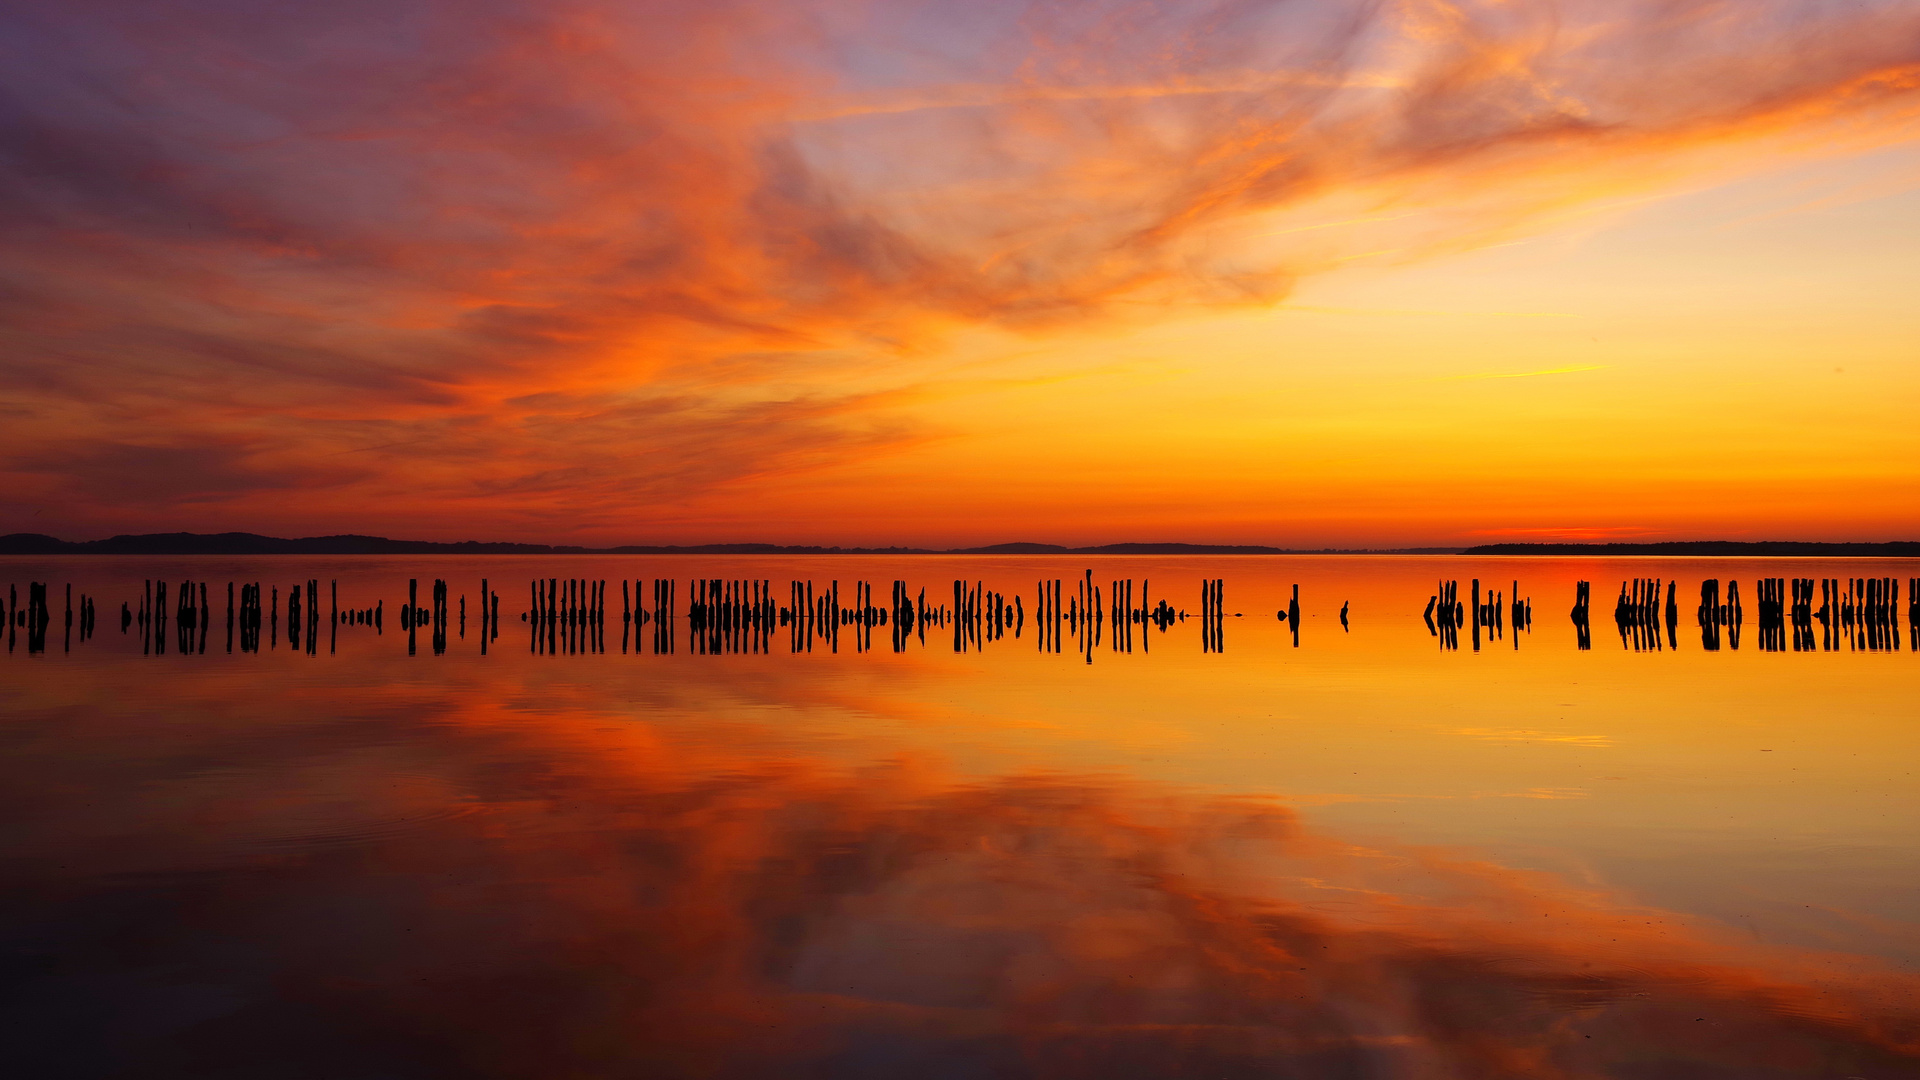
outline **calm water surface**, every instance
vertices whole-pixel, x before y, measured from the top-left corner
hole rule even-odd
[[[0,670],[0,1021],[9,1075],[253,1077],[1051,1076],[1544,1077],[1920,1077],[1920,670],[1906,610],[1913,562],[1416,558],[466,558],[0,559],[0,588],[50,581],[53,613],[44,653],[15,625]],[[768,580],[777,606],[797,578],[851,606],[862,580],[885,608],[895,580],[951,608],[956,578],[1021,601],[1019,627],[956,644],[950,622],[894,646],[892,625],[800,637],[777,625],[755,651],[712,654],[687,618],[697,579]],[[1758,580],[1898,578],[1897,637],[1812,629],[1763,649]],[[1190,617],[1088,643],[1039,616],[1038,582],[1060,579],[1069,604],[1089,568],[1105,603],[1121,579]],[[528,582],[562,574],[610,583],[602,651],[534,641]],[[1445,642],[1422,619],[1438,580],[1532,598],[1534,626]],[[119,625],[152,580],[207,582],[213,617],[205,652]],[[1612,613],[1622,581],[1677,580],[1676,632],[1622,637]],[[674,651],[623,623],[620,585],[677,581]],[[252,653],[226,635],[226,583],[260,583],[279,617]],[[409,578],[449,585],[445,652],[399,626]],[[1709,651],[1695,609],[1703,579],[1740,582],[1745,625]],[[320,638],[289,646],[287,592],[318,581]],[[98,605],[91,639],[63,626],[66,585]],[[1593,582],[1590,649],[1568,617],[1578,580]],[[481,648],[481,579],[500,595],[500,632]],[[340,609],[382,607],[382,628],[330,623],[334,583]],[[1202,625],[1202,581],[1223,581],[1225,618]],[[1276,619],[1299,586],[1299,627]]]

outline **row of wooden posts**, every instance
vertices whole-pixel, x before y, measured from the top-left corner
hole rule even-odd
[[[1900,598],[1900,581],[1894,577],[1877,578],[1822,579],[1818,581],[1821,604],[1819,609],[1811,610],[1812,593],[1808,594],[1808,616],[1828,626],[1889,626],[1897,623]],[[1909,622],[1920,616],[1920,578],[1911,579],[1909,591]]]
[[[1422,615],[1431,635],[1439,639],[1440,647],[1445,650],[1458,648],[1458,631],[1465,623],[1466,615],[1465,606],[1458,598],[1458,580],[1445,580],[1437,582],[1435,593],[1429,599]]]
[[[1458,580],[1438,581],[1423,613],[1423,620],[1443,650],[1459,649],[1459,630],[1470,625],[1472,650],[1481,650],[1483,633],[1489,642],[1504,636],[1509,622],[1515,632],[1513,639],[1515,651],[1519,648],[1518,631],[1530,631],[1532,624],[1531,599],[1519,596],[1519,583],[1514,580],[1511,594],[1489,589],[1483,598],[1480,580],[1475,577],[1470,584],[1470,604],[1460,600]]]
[[[842,604],[840,582],[791,581],[786,605],[776,603],[770,580],[696,579],[684,619],[695,652],[766,652],[777,628],[787,628],[792,651],[811,651],[817,644],[837,652],[844,629],[860,652],[872,648],[875,628],[891,627],[892,648],[901,652],[916,635],[924,645],[928,627],[951,628],[956,652],[1022,634],[1028,618],[1023,598],[988,589],[983,582],[954,581],[952,605],[929,603],[924,588],[913,594],[904,581],[894,580],[889,605],[878,605],[869,582],[851,582],[851,604]],[[324,617],[318,578],[288,585],[282,619],[280,586],[255,582],[226,584],[225,651],[278,649],[283,632],[289,649],[317,655],[322,622],[328,627],[328,652],[336,651],[342,626],[384,633],[384,600],[369,607],[340,609],[337,581],[329,581]],[[1151,602],[1146,584],[1118,579],[1103,592],[1088,570],[1069,597],[1061,580],[1039,583],[1037,646],[1057,653],[1069,635],[1090,656],[1112,624],[1112,649],[1129,652],[1146,626],[1165,631],[1188,616],[1164,601]],[[205,653],[218,627],[208,583],[149,578],[136,602],[122,603],[121,631],[138,630],[144,654]],[[604,652],[608,583],[603,580],[549,578],[530,581],[528,609],[521,613],[534,652]],[[676,649],[676,625],[680,620],[678,583],[668,578],[651,581],[651,605],[642,601],[648,581],[622,581],[622,651],[642,651],[641,630],[650,630],[651,651],[668,654]],[[466,634],[467,596],[454,603],[446,580],[434,579],[422,604],[421,579],[409,579],[407,599],[398,616],[412,655],[423,632],[435,654],[445,653],[451,633]],[[51,617],[44,583],[31,583],[25,605],[11,592],[2,616],[12,640],[24,629],[34,652],[42,648]],[[482,578],[480,612],[482,653],[499,636],[501,596]],[[83,641],[94,631],[94,601],[82,594],[78,619]],[[1208,581],[1206,594],[1217,598],[1221,582]],[[69,585],[68,625],[75,622]],[[1220,645],[1216,626],[1209,648]]]
[[[1653,578],[1635,578],[1629,582],[1623,581],[1614,612],[1615,623],[1624,646],[1630,646],[1637,651],[1657,651],[1663,648],[1661,633],[1663,610],[1666,633],[1665,648],[1677,647],[1677,625],[1678,619],[1677,582]]]
[[[844,603],[840,582],[789,581],[785,604],[778,603],[772,581],[764,579],[696,579],[690,582],[686,621],[690,650],[700,653],[770,652],[775,635],[785,628],[790,651],[839,650],[844,631],[857,651],[872,649],[875,629],[888,626],[894,650],[901,651],[916,634],[923,643],[928,626],[952,628],[956,650],[964,651],[1011,634],[1018,636],[1025,624],[1024,603],[974,582],[955,581],[952,606],[929,604],[924,587],[914,596],[903,581],[894,581],[888,605],[880,605],[870,582],[852,582]],[[602,651],[609,589],[604,581],[547,579],[530,583],[530,609],[520,617],[533,628],[534,651]],[[647,579],[622,581],[622,650],[648,651],[640,634],[647,630],[652,653],[672,652],[677,648],[678,583],[664,578],[650,582],[651,605],[641,599],[650,593]]]
[[[858,649],[870,648],[873,628],[892,625],[893,649],[901,651],[916,632],[923,642],[928,625],[952,628],[956,652],[1020,633],[1027,620],[1023,598],[996,593],[979,582],[954,581],[952,606],[928,605],[924,588],[914,597],[904,581],[895,581],[888,606],[876,605],[870,584],[855,582],[852,606],[841,606],[839,583],[790,582],[787,606],[775,604],[769,581],[695,581],[696,598],[688,617],[700,652],[768,651],[774,627],[789,626],[794,651],[810,651],[816,641],[837,651],[841,627],[853,628]],[[1044,651],[1063,652],[1068,635],[1089,655],[1107,639],[1114,651],[1132,651],[1138,630],[1151,625],[1163,631],[1188,616],[1165,601],[1152,602],[1148,581],[1120,580],[1097,586],[1089,570],[1068,595],[1060,579],[1036,582],[1036,646]],[[1759,584],[1762,648],[1785,648],[1785,627],[1812,619],[1829,627],[1852,628],[1861,648],[1899,648],[1896,632],[1875,629],[1897,627],[1898,581],[1894,578],[1794,580],[1790,599],[1784,579],[1773,578]],[[1533,626],[1533,606],[1513,581],[1512,592],[1482,591],[1479,579],[1471,580],[1470,604],[1461,599],[1458,581],[1441,581],[1422,616],[1444,648],[1459,648],[1459,632],[1471,626],[1473,646]],[[1674,647],[1678,617],[1677,582],[1654,578],[1623,580],[1613,613],[1624,646],[1646,651]],[[544,604],[535,588],[536,626],[596,626],[604,617],[604,584],[581,582],[568,589],[549,581]],[[1698,614],[1704,648],[1716,651],[1724,640],[1737,650],[1743,611],[1738,582],[1728,581],[1723,602],[1718,578],[1703,580]],[[1207,578],[1200,587],[1204,651],[1223,649],[1224,580]],[[1579,631],[1579,648],[1590,648],[1591,585],[1578,581],[1572,619]],[[1300,621],[1297,584],[1289,607],[1276,614],[1291,626],[1297,646]],[[1908,618],[1920,635],[1920,579],[1914,579]],[[634,631],[657,618],[642,606],[622,615]],[[675,594],[673,581],[654,582],[656,609]],[[655,651],[671,651],[670,625],[655,633]],[[1811,605],[1817,587],[1822,603],[1817,610]]]
[[[858,652],[872,648],[875,629],[886,627],[895,652],[932,627],[950,629],[956,652],[1022,634],[1029,617],[1022,596],[998,593],[979,582],[953,581],[952,604],[934,604],[896,579],[887,605],[878,604],[869,582],[853,582],[845,605],[840,582],[791,581],[783,605],[767,579],[694,579],[683,618],[677,581],[636,579],[622,584],[622,650],[643,651],[642,629],[656,654],[676,651],[676,626],[684,619],[692,650],[701,653],[770,652],[775,635],[785,628],[790,651],[839,650],[843,629]],[[1901,582],[1893,577],[1855,578],[1760,578],[1754,586],[1760,649],[1769,651],[1853,648],[1898,650]],[[1068,639],[1089,660],[1097,647],[1126,652],[1146,645],[1149,626],[1164,632],[1189,616],[1163,599],[1153,599],[1149,580],[1118,579],[1096,586],[1090,569],[1067,592],[1062,579],[1037,581],[1033,616],[1037,649],[1064,653]],[[253,652],[278,646],[282,632],[290,649],[317,654],[322,621],[328,625],[328,649],[333,652],[342,626],[384,633],[384,603],[341,610],[337,583],[330,580],[324,617],[318,578],[287,586],[285,618],[280,615],[281,587],[240,582],[226,585],[225,651]],[[205,653],[218,628],[209,582],[148,579],[136,603],[122,603],[121,632],[138,627],[145,653]],[[530,581],[526,622],[534,652],[604,652],[609,584],[603,580],[547,578]],[[1473,646],[1532,626],[1531,599],[1482,589],[1473,578],[1467,603],[1456,581],[1441,581],[1428,601],[1422,618],[1444,649],[1459,649],[1461,632],[1471,625]],[[1624,645],[1641,651],[1677,646],[1677,582],[1638,577],[1622,583],[1613,614]],[[436,655],[446,651],[450,634],[466,635],[467,596],[454,603],[446,580],[433,580],[423,605],[419,579],[410,579],[400,618],[412,654],[423,631]],[[1696,614],[1704,649],[1739,648],[1744,612],[1738,581],[1703,580]],[[24,635],[29,653],[44,651],[55,616],[48,583],[29,582],[25,599],[10,585],[0,615],[10,652]],[[1202,651],[1224,649],[1224,578],[1201,582]],[[65,647],[93,636],[97,624],[95,599],[67,585],[64,604]],[[480,596],[481,652],[499,637],[501,596],[482,578]],[[1590,647],[1591,583],[1579,581],[1571,614],[1582,650]],[[1920,650],[1920,577],[1908,580],[1907,616],[1915,647]],[[1287,607],[1276,613],[1300,639],[1299,586]]]
[[[1103,588],[1094,581],[1091,569],[1076,579],[1071,594],[1064,589],[1064,579],[1036,581],[1036,648],[1041,652],[1064,653],[1071,638],[1075,651],[1091,664],[1094,652],[1103,646],[1114,652],[1132,652],[1137,645],[1147,648],[1146,628],[1152,627],[1164,632],[1189,615],[1163,600],[1152,601],[1150,578],[1137,582],[1132,579],[1113,579]],[[1209,612],[1219,585],[1215,578],[1202,581],[1202,609]],[[1219,637],[1210,629],[1203,629],[1203,647],[1218,652]]]
[[[1900,650],[1898,611],[1900,588],[1898,578],[1767,578],[1754,581],[1755,611],[1759,648],[1766,651]],[[1623,584],[1614,615],[1624,644],[1641,651],[1677,648],[1679,614],[1676,583],[1637,579]],[[1723,598],[1720,579],[1704,579],[1696,612],[1703,650],[1739,649],[1745,617],[1739,582],[1728,580]],[[1909,591],[1909,629],[1913,647],[1920,650],[1920,579],[1911,579]],[[1588,583],[1581,581],[1573,614],[1575,623],[1585,629]]]
[[[46,651],[48,633],[53,621],[53,610],[49,599],[47,582],[29,582],[26,600],[22,603],[16,586],[10,585],[0,608],[0,623],[4,623],[7,651],[13,652],[24,634],[27,653],[34,654]],[[68,583],[65,593],[63,651],[71,649],[76,627],[83,642],[93,636],[96,621],[95,606],[91,597],[81,593],[76,610],[73,587]]]
[[[1722,598],[1719,579],[1704,579],[1701,585],[1700,601],[1696,611],[1696,620],[1701,630],[1703,650],[1716,651],[1722,647],[1723,635],[1727,646],[1738,650],[1744,615],[1738,581],[1728,580],[1724,602]]]
[[[1900,582],[1896,577],[1824,578],[1762,579],[1758,591],[1762,649],[1779,652],[1790,646],[1795,651],[1900,650],[1899,626]],[[1920,645],[1920,579],[1909,580],[1909,620],[1916,650]]]
[[[1824,648],[1898,649],[1899,582],[1896,578],[1796,579],[1764,578],[1756,583],[1760,647],[1767,650]],[[1445,650],[1459,648],[1459,631],[1472,619],[1474,648],[1478,649],[1483,628],[1493,638],[1503,634],[1503,613],[1514,629],[1532,629],[1531,599],[1521,599],[1517,580],[1509,603],[1496,591],[1482,600],[1479,580],[1472,581],[1471,606],[1460,599],[1458,581],[1439,581],[1422,614],[1429,630]],[[1676,648],[1678,617],[1677,583],[1651,577],[1623,581],[1613,614],[1624,646],[1644,651]],[[1723,602],[1719,578],[1703,580],[1696,615],[1702,634],[1702,647],[1713,652],[1725,642],[1738,649],[1743,612],[1738,582],[1728,581]],[[1571,615],[1580,649],[1590,649],[1591,582],[1578,581]],[[1909,588],[1909,625],[1916,649],[1920,646],[1920,578],[1915,578]],[[1818,621],[1829,630],[1817,640],[1811,626]]]
[[[1224,622],[1225,614],[1224,591],[1224,579],[1206,579],[1202,585],[1201,612],[1201,624],[1203,652],[1224,652]]]
[[[322,623],[328,630],[328,652],[336,651],[341,626],[369,628],[384,633],[384,601],[368,608],[340,608],[337,581],[328,581],[328,609],[323,617],[318,578],[290,584],[286,590],[285,619],[281,618],[281,588],[256,582],[228,582],[225,586],[225,651],[258,652],[264,647],[277,649],[283,632],[289,648],[318,655]],[[183,581],[170,590],[166,579],[146,579],[137,602],[122,602],[121,633],[139,629],[144,654],[166,654],[170,643],[180,653],[206,653],[218,625],[207,582]],[[410,581],[410,603],[401,620],[409,629],[428,624],[430,612],[416,607],[418,581]],[[92,631],[92,604],[87,600],[85,623],[89,637]],[[436,582],[443,603],[446,585]],[[443,636],[445,624],[443,617],[439,624]],[[436,644],[444,652],[444,639]]]

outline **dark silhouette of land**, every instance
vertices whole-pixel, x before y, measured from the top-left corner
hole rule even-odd
[[[1693,541],[1645,543],[1505,543],[1468,547],[1425,547],[1386,549],[1302,549],[1255,545],[1220,545],[1181,543],[1122,543],[1075,547],[1029,541],[948,549],[912,547],[852,547],[737,543],[595,547],[505,542],[400,540],[355,534],[293,538],[279,538],[241,532],[206,534],[178,532],[119,536],[94,541],[67,541],[43,534],[21,533],[0,536],[0,555],[471,555],[797,555],[1224,555],[1385,554],[1542,555],[1602,555],[1818,557],[1920,557],[1920,541],[1861,543]]]
[[[1770,541],[1747,542],[1729,541],[1674,541],[1645,543],[1508,543],[1474,546],[1460,551],[1465,555],[1647,555],[1680,557],[1693,556],[1817,557],[1920,557],[1920,541],[1900,541],[1873,543]]]
[[[732,543],[693,545],[626,545],[600,548],[504,542],[444,542],[401,540],[353,534],[288,539],[241,532],[202,534],[183,532],[117,536],[95,541],[67,541],[41,534],[22,533],[0,536],[0,555],[411,555],[434,554],[474,555],[503,554],[558,555],[570,554],[725,555],[797,554],[900,555],[914,554],[1233,555],[1382,553],[1405,554],[1445,554],[1457,548],[1422,548],[1359,552],[1348,549],[1304,550],[1252,545],[1214,545],[1179,543],[1123,543],[1082,547],[1020,542],[952,549],[905,547],[854,547]]]

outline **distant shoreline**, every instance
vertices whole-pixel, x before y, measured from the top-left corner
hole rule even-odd
[[[1735,541],[1674,541],[1646,543],[1515,543],[1480,545],[1460,550],[1459,554],[1484,556],[1541,555],[1621,555],[1795,557],[1877,557],[1920,558],[1920,541],[1867,542]]]
[[[1457,547],[1424,547],[1389,549],[1295,549],[1256,545],[1220,545],[1177,543],[1120,543],[1080,547],[1024,542],[946,549],[911,547],[851,547],[737,543],[690,545],[626,545],[603,547],[474,541],[446,542],[403,540],[353,534],[297,538],[281,538],[236,532],[213,534],[175,533],[124,535],[93,541],[67,541],[41,534],[20,533],[0,536],[0,555],[133,555],[156,556],[213,555],[240,556],[279,555],[1310,555],[1635,556],[1861,557],[1920,558],[1920,541],[1868,543],[1693,541],[1642,543],[1512,543]]]
[[[1132,555],[1451,554],[1458,548],[1420,548],[1364,551],[1333,549],[1304,550],[1252,545],[1217,545],[1174,543],[1121,543],[1081,547],[1021,542],[951,549],[911,547],[849,547],[737,543],[690,545],[625,545],[596,548],[583,546],[471,541],[447,542],[401,540],[361,535],[279,538],[247,533],[194,534],[172,533],[117,536],[102,540],[74,542],[40,534],[0,535],[0,555],[513,555]]]

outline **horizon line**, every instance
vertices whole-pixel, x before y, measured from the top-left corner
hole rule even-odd
[[[906,545],[866,546],[726,542],[691,544],[624,544],[599,547],[514,541],[449,541],[403,540],[352,533],[288,538],[238,531],[207,534],[184,532],[122,534],[91,541],[69,541],[36,532],[0,535],[0,555],[426,555],[430,554],[663,555],[1224,555],[1648,555],[1793,557],[1798,556],[1869,556],[1920,559],[1920,541],[1671,540],[1667,541],[1541,541],[1383,547],[1284,547],[1256,544],[1213,544],[1173,541],[1133,541],[1074,546],[1026,540],[945,548]]]

